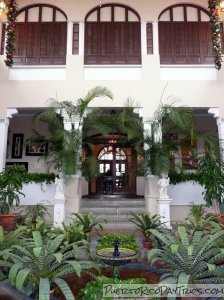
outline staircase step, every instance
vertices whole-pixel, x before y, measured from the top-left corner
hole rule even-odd
[[[129,221],[130,217],[131,217],[130,212],[138,213],[142,213],[146,211],[145,208],[145,202],[144,198],[125,198],[113,196],[114,197],[108,196],[102,196],[101,198],[93,199],[82,199],[81,204],[81,213],[87,213],[92,212],[100,220],[107,220],[107,224],[104,224],[104,229],[110,229],[118,232],[124,229],[129,229],[132,231],[136,229],[135,225]]]
[[[128,199],[120,200],[110,200],[106,199],[102,200],[83,200],[82,198],[81,205],[83,207],[137,207],[141,206],[145,207],[145,200],[140,199],[126,200]]]
[[[145,207],[143,206],[139,207],[121,207],[117,208],[111,207],[109,209],[109,213],[108,211],[108,207],[90,207],[92,208],[87,207],[83,207],[81,208],[81,212],[86,213],[90,212],[90,211],[94,213],[95,214],[100,214],[102,213],[109,214],[107,213],[112,214],[129,214],[129,212],[139,213],[144,212],[145,212]]]

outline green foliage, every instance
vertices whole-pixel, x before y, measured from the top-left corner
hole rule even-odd
[[[62,224],[62,228],[54,228],[52,232],[51,237],[54,237],[60,234],[62,234],[64,235],[65,245],[69,245],[74,243],[76,242],[80,242],[84,245],[86,245],[86,241],[85,240],[86,236],[83,229],[83,225],[76,224],[72,223],[68,225],[65,225],[63,222]]]
[[[146,174],[151,174],[160,176],[163,173],[168,173],[170,170],[175,169],[174,161],[172,159],[172,152],[177,150],[177,148],[179,145],[178,141],[174,141],[170,139],[170,133],[177,132],[185,136],[191,136],[193,123],[193,115],[191,109],[187,107],[174,107],[175,101],[169,104],[165,104],[161,103],[155,112],[153,117],[152,124],[152,133],[145,132],[143,141],[146,146],[146,150],[142,152],[142,162],[140,168],[144,170]],[[162,132],[160,127],[160,126],[162,126]]]
[[[145,238],[145,240],[148,240],[152,238],[152,235],[150,229],[160,229],[165,228],[164,223],[165,225],[165,222],[161,222],[161,217],[158,215],[153,215],[150,213],[143,213],[137,214],[133,212],[130,212],[131,217],[132,216],[129,220],[131,222],[137,227],[139,231],[141,231]]]
[[[39,132],[34,130],[34,134],[33,141],[48,141],[48,153],[46,157],[47,163],[60,171],[64,179],[68,179],[69,176],[77,173],[77,171],[81,169],[81,146],[80,142],[82,138],[83,117],[90,103],[97,97],[107,97],[111,99],[114,97],[108,88],[100,86],[97,86],[90,90],[85,97],[78,99],[75,104],[71,101],[58,101],[51,99],[49,108],[35,117],[35,121],[37,122],[41,121],[47,123],[48,127],[48,131]],[[63,118],[72,124],[70,129],[66,130],[63,125]]]
[[[32,221],[30,222],[34,225],[33,226],[34,231],[36,228],[36,224],[38,219],[40,219],[44,220],[44,218],[47,213],[47,207],[40,203],[36,203],[38,204],[28,206],[25,211],[24,214],[24,218],[27,220]]]
[[[186,226],[185,227],[192,236],[195,231],[203,231],[204,233],[211,234],[215,233],[218,230],[224,229],[224,225],[218,222],[217,223],[217,218],[214,216],[208,216],[206,213],[203,205],[198,205],[194,204],[191,207],[191,209],[190,213],[186,219],[182,221],[177,222],[177,224],[182,225]]]
[[[23,183],[22,176],[20,175],[24,173],[24,171],[20,166],[14,165],[10,168],[6,169],[0,173],[0,212],[3,214],[9,214],[14,205],[18,206],[20,201],[19,196],[21,195],[25,196],[24,195],[20,190],[22,189]]]
[[[145,284],[146,280],[143,278],[133,278],[124,280],[120,280],[111,278],[108,278],[104,276],[99,276],[94,280],[86,284],[85,288],[82,289],[79,294],[78,297],[79,300],[93,300],[106,299],[111,300],[114,298],[104,298],[103,295],[103,285],[106,284]]]
[[[84,234],[86,234],[87,238],[89,234],[92,230],[96,231],[98,235],[99,233],[100,235],[99,230],[102,230],[103,228],[104,223],[107,223],[107,221],[98,219],[92,212],[88,213],[72,213],[75,217],[73,220],[74,224],[83,226],[83,230]]]
[[[21,290],[32,297],[37,297],[39,294],[39,299],[49,299],[51,290],[54,295],[54,292],[57,285],[67,299],[74,299],[70,289],[67,284],[62,278],[67,274],[74,273],[80,275],[82,268],[80,264],[74,259],[74,253],[79,244],[74,244],[61,248],[64,238],[63,234],[59,235],[55,238],[46,242],[42,238],[40,232],[34,230],[33,235],[34,246],[26,245],[21,246],[19,245],[12,246],[10,251],[9,256],[13,263],[10,269],[8,277],[10,284],[14,286],[19,290]]]
[[[30,220],[26,220],[25,222],[24,220],[22,224],[25,226],[25,235],[28,237],[32,237],[33,233],[33,231],[39,231],[43,239],[44,238],[49,238],[47,237],[51,235],[51,225],[46,222],[47,221],[41,220],[37,220],[37,221],[34,225]]]
[[[164,244],[158,249],[153,249],[148,252],[148,258],[153,264],[155,261],[164,262],[168,268],[163,270],[164,274],[160,277],[160,282],[165,283],[171,283],[175,284],[179,283],[183,284],[206,283],[213,283],[215,284],[224,282],[224,271],[223,266],[218,266],[214,263],[219,259],[224,258],[224,248],[219,248],[215,247],[215,243],[224,237],[224,230],[218,230],[212,236],[202,231],[195,231],[193,235],[189,234],[184,226],[178,226],[177,231],[177,236],[171,234],[168,235],[152,229],[151,232]]]
[[[115,234],[106,234],[101,237],[99,241],[98,248],[99,249],[115,247],[114,246],[115,239],[118,239],[119,241],[119,247],[122,248],[127,248],[135,251],[139,254],[140,250],[138,245],[133,234],[117,234],[113,233]]]
[[[205,157],[199,159],[198,164],[196,171],[197,174],[199,179],[199,182],[205,189],[204,193],[203,193],[207,206],[212,206],[214,200],[218,203],[221,203],[223,198],[224,192],[224,174],[223,176],[224,163],[221,158],[222,157],[218,157],[212,152],[208,152],[205,156]]]
[[[14,245],[21,245],[25,243],[27,243],[27,241],[24,237],[25,230],[26,228],[25,226],[21,226],[15,230],[8,233],[9,234],[4,234],[4,231],[2,226],[0,226],[0,257],[3,256],[7,255],[8,252],[11,246],[12,247]]]

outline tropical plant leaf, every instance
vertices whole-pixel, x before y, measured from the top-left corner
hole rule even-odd
[[[66,299],[67,300],[74,300],[75,298],[71,291],[71,290],[68,285],[64,280],[60,278],[56,278],[55,280],[54,278],[55,285],[56,283],[64,295]]]
[[[11,266],[8,276],[8,278],[9,282],[13,285],[15,285],[16,281],[17,274],[20,269],[23,268],[23,264],[21,263],[17,263],[13,265],[12,264],[12,268]]]
[[[26,281],[28,276],[30,272],[30,269],[28,268],[24,268],[20,270],[19,270],[17,274],[16,279],[15,285],[18,290],[21,290],[25,285],[25,281]]]
[[[40,278],[39,293],[39,300],[49,300],[50,298],[50,283],[48,278]]]
[[[80,276],[82,269],[82,267],[80,263],[76,261],[70,261],[68,262],[70,266],[71,265],[77,275]]]
[[[33,231],[32,233],[34,242],[36,246],[37,247],[41,247],[43,246],[43,242],[42,237],[39,231]]]

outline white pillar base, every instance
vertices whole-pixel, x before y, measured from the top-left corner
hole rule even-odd
[[[158,177],[153,175],[149,175],[145,177],[145,201],[147,212],[149,212],[152,214],[157,214],[158,212],[157,200],[159,195],[159,190],[157,182],[158,182]]]
[[[158,206],[158,214],[162,217],[161,221],[163,222],[167,222],[164,224],[169,228],[171,228],[170,219],[170,204],[172,200],[173,199],[168,198],[160,199],[157,200]]]
[[[62,227],[62,223],[64,222],[65,218],[65,200],[55,200],[54,205],[54,226],[57,227]]]

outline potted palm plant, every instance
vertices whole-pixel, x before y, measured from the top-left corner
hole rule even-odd
[[[198,161],[198,165],[196,171],[198,178],[199,182],[204,188],[203,194],[207,207],[212,206],[213,210],[213,214],[217,216],[219,221],[224,222],[224,215],[220,215],[220,209],[219,204],[223,203],[224,187],[224,177],[223,173],[224,167],[224,163],[220,155],[220,152],[216,152],[215,149],[208,148],[204,157],[200,158]]]
[[[4,229],[9,231],[15,229],[16,223],[16,219],[18,215],[12,212],[14,207],[19,205],[20,199],[20,195],[25,195],[21,191],[23,185],[24,175],[24,170],[17,165],[13,165],[13,166],[5,170],[0,173],[0,224]]]
[[[143,244],[144,248],[149,249],[152,247],[152,242],[153,238],[152,234],[150,230],[153,229],[159,230],[160,229],[165,228],[165,222],[161,222],[161,220],[160,216],[156,214],[154,215],[153,215],[149,213],[143,213],[137,214],[133,212],[130,212],[130,213],[132,217],[128,220],[131,222],[136,226],[139,231],[143,234],[144,238]]]
[[[71,101],[58,101],[51,99],[50,105],[47,110],[38,114],[35,118],[35,124],[37,124],[41,121],[47,123],[48,127],[48,131],[44,130],[42,133],[34,129],[34,136],[31,141],[39,142],[48,141],[48,152],[45,157],[49,165],[59,171],[63,179],[67,179],[73,175],[77,174],[81,169],[81,142],[83,134],[83,119],[90,103],[97,97],[106,97],[112,100],[113,96],[110,90],[105,87],[97,86],[90,90],[84,98],[77,100],[75,104]],[[64,128],[64,121],[71,125],[71,128]]]

